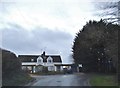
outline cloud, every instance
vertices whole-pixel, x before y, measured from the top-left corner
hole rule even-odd
[[[45,50],[47,54],[61,54],[63,59],[64,63],[68,63],[69,62],[69,58],[68,58],[71,53],[71,49],[72,45],[73,37],[72,35],[66,32],[58,30],[54,31],[47,28],[36,27],[34,30],[30,31],[26,30],[22,27],[16,24],[7,24],[11,27],[7,28],[6,28],[0,31],[2,31],[2,47],[10,50],[15,52],[17,54],[41,54],[43,50]]]
[[[63,58],[64,62],[69,62],[69,58],[71,53],[71,50],[73,39],[76,33],[85,25],[87,21],[95,19],[99,20],[99,18],[94,18],[92,12],[94,7],[90,1],[95,1],[93,0],[51,0],[53,1],[47,0],[2,0],[0,4],[0,32],[2,32],[2,47],[13,51],[18,54],[41,54],[42,50],[46,50],[48,54],[61,54]]]
[[[51,0],[53,1],[45,0],[14,0],[5,0],[3,1],[4,3],[0,5],[3,6],[3,10],[1,10],[1,11],[3,15],[1,17],[0,15],[0,19],[4,20],[4,24],[3,26],[8,22],[18,24],[25,28],[25,29],[30,30],[34,29],[34,27],[38,26],[47,28],[52,30],[56,30],[56,29],[71,33],[73,35],[75,35],[76,32],[78,32],[78,30],[82,28],[83,24],[84,26],[86,22],[87,21],[91,18],[93,19],[92,17],[91,10],[93,7],[89,1],[87,0],[82,1],[80,0]],[[7,12],[2,12],[5,11]]]

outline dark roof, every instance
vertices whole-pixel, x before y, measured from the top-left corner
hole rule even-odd
[[[50,56],[47,55],[48,58],[49,56],[53,58],[53,62],[62,62],[60,55],[55,55],[57,56],[53,55],[48,55]]]
[[[37,58],[42,55],[19,55],[18,57],[21,61],[22,62],[37,62]],[[49,56],[53,58],[53,62],[62,62],[60,55],[45,55],[45,59],[44,57],[43,62],[47,62],[47,59]],[[30,60],[33,59],[33,61]]]
[[[22,62],[30,62],[32,58],[34,61],[32,61],[33,62],[37,62],[37,57],[38,59],[39,55],[19,55],[18,57],[21,61]]]

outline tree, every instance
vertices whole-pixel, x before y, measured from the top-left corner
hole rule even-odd
[[[120,1],[118,0],[115,1],[117,2],[111,1],[113,2],[105,2],[101,4],[102,3],[97,3],[97,5],[94,5],[98,8],[96,9],[101,11],[102,9],[102,13],[98,13],[97,15],[99,15],[103,17],[105,17],[104,20],[109,21],[113,23],[118,23],[120,26]],[[117,66],[118,71],[117,69],[119,83],[120,83],[120,69],[119,70],[118,68],[120,68],[120,64],[120,60],[114,62],[118,63],[117,64]],[[113,48],[116,49],[115,51],[117,51],[117,53],[116,54],[118,53],[118,50],[118,48]],[[117,45],[116,44],[112,44],[113,47]],[[117,30],[116,35],[118,35],[118,31]],[[112,52],[106,52],[110,54]],[[117,55],[113,55],[115,56],[113,57],[119,56]],[[118,42],[117,44],[119,44]],[[114,50],[111,50],[113,51],[114,51]]]
[[[90,21],[84,26],[82,30],[78,32],[74,40],[74,44],[72,50],[73,48],[73,57],[75,61],[76,64],[80,64],[79,63],[83,64],[83,69],[87,71],[98,71],[98,69],[101,69],[101,72],[105,72],[107,69],[109,62],[109,60],[110,62],[112,57],[112,63],[114,63],[114,67],[117,68],[116,64],[117,60],[117,50],[118,46],[116,45],[118,41],[118,36],[116,35],[117,31],[119,28],[119,26],[114,24],[108,23],[106,23],[102,20],[99,21],[98,22],[96,21]],[[100,63],[100,67],[99,65]]]
[[[15,86],[24,85],[29,82],[33,80],[28,74],[23,71],[22,72],[21,66],[21,62],[20,61],[14,53],[10,51],[2,49],[0,49],[1,52],[0,52],[2,55],[2,84],[3,88],[5,86]]]
[[[99,13],[96,14],[103,17],[101,18],[104,18],[104,20],[114,23],[116,23],[120,24],[120,1],[118,0],[116,2],[112,1],[104,2],[98,2],[95,4],[95,8],[96,6],[98,11],[99,9]]]
[[[4,78],[8,77],[6,76],[11,77],[11,75],[14,75],[14,73],[18,73],[21,72],[21,63],[14,53],[10,52],[11,51],[3,50],[2,48],[2,72],[3,78]]]

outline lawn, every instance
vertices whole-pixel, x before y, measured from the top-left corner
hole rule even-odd
[[[90,80],[90,84],[93,86],[117,86],[117,82],[115,80],[115,76],[113,75],[106,75],[96,74],[92,76]]]

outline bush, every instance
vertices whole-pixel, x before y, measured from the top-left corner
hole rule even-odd
[[[42,72],[44,73],[48,73],[48,68],[43,66],[43,68]]]
[[[9,51],[1,49],[2,53],[2,86],[16,86],[21,85],[21,86],[31,81],[32,79],[28,74],[23,71],[22,72],[21,66],[21,62],[20,61],[15,54]]]
[[[47,73],[45,72],[41,72],[33,73],[36,75],[55,75],[60,74],[64,74],[64,72],[54,71],[48,71]]]
[[[18,73],[21,71],[21,64],[19,60],[14,53],[11,52],[6,50],[2,50],[2,74],[3,78],[7,76],[8,77],[13,75],[11,74]]]

